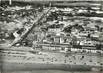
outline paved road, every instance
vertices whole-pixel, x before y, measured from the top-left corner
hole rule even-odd
[[[77,72],[79,71],[75,72],[66,71],[58,70],[36,70],[32,71],[11,71],[7,72],[5,71],[1,73],[103,73],[103,72],[90,72],[86,71],[88,72],[82,71],[84,72]]]

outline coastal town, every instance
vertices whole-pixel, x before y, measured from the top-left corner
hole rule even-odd
[[[18,69],[29,68],[33,68],[34,70],[34,64],[37,65],[37,68],[46,69],[50,68],[51,69],[68,69],[68,68],[72,70],[85,70],[85,69],[90,70],[88,69],[96,70],[96,68],[100,70],[101,72],[103,69],[103,19],[103,9],[101,4],[100,3],[96,4],[91,4],[88,6],[78,4],[73,6],[66,6],[66,4],[63,5],[65,6],[61,6],[61,2],[60,4],[54,3],[54,4],[50,2],[51,3],[40,5],[36,5],[28,4],[24,3],[24,4],[17,3],[14,5],[1,4],[0,9],[0,53],[1,51],[0,57],[4,58],[0,62],[2,61],[10,64],[13,62],[14,69],[17,69],[18,66],[19,65],[24,67],[19,67]],[[8,67],[8,66],[9,65],[4,63],[4,69]],[[38,64],[44,64],[39,66],[42,66],[38,68]]]

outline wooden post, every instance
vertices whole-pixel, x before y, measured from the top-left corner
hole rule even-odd
[[[9,5],[12,5],[12,0],[9,0]]]
[[[103,12],[103,1],[101,1],[100,11],[101,9]]]

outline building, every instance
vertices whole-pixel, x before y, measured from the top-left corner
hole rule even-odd
[[[84,6],[89,7],[87,6],[91,7],[90,6],[96,7],[100,7],[101,10],[103,10],[103,0],[84,0],[86,1],[82,0],[0,0],[0,2],[7,1],[9,1],[10,6],[13,2],[14,1],[21,2],[25,2],[36,3],[40,3],[41,2],[43,4],[50,3],[51,1],[52,5],[61,6]],[[72,3],[72,2],[76,2],[77,3]],[[81,3],[78,3],[79,2]]]

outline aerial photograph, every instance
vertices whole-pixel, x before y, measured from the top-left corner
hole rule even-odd
[[[0,73],[103,73],[103,0],[0,0]]]

